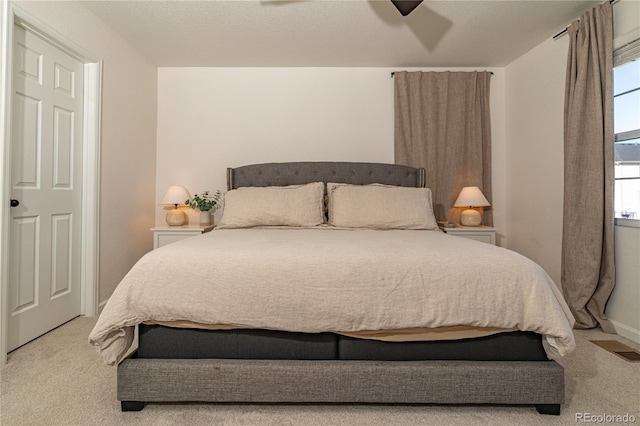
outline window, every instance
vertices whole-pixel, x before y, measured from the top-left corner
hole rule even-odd
[[[614,121],[615,143],[615,217],[640,220],[640,60],[636,60],[614,68]]]

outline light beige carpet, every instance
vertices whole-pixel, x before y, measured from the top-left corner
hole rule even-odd
[[[387,406],[365,405],[299,405],[149,404],[140,412],[122,413],[116,397],[116,368],[102,364],[101,358],[87,342],[87,337],[96,319],[80,317],[11,353],[7,366],[0,371],[1,388],[0,399],[0,424],[4,426],[19,425],[317,425],[325,426],[334,425],[480,425],[484,426],[505,425],[576,425],[576,415],[635,415],[635,423],[640,425],[640,364],[628,362],[588,341],[591,340],[619,340],[637,350],[640,346],[620,337],[606,334],[598,330],[576,331],[577,349],[561,361],[566,370],[566,400],[560,416],[541,416],[531,406]]]

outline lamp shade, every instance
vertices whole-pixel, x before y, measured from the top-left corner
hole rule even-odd
[[[453,207],[483,207],[490,206],[490,204],[481,191],[477,186],[473,186],[469,187],[464,187],[461,191]]]
[[[174,185],[169,188],[162,199],[159,205],[175,205],[173,206],[182,205],[186,205],[186,201],[190,199],[191,197],[188,191],[184,186]]]

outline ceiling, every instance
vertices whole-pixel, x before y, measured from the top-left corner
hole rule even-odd
[[[583,12],[602,1],[565,0],[547,1],[531,0],[490,1],[426,0],[407,17],[402,17],[389,0],[214,0],[204,1],[175,0],[171,1],[86,1],[84,5],[158,66],[213,67],[503,67],[561,30]]]

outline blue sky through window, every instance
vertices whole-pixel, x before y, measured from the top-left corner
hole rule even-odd
[[[640,129],[640,59],[619,67],[614,70],[614,112],[615,116],[614,121],[614,132],[617,133]]]

